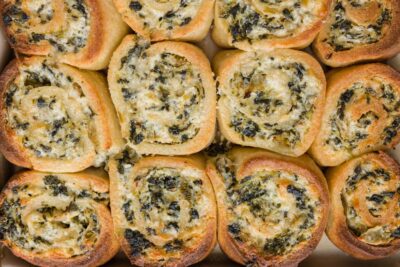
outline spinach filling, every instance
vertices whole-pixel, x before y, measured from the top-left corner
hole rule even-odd
[[[17,34],[22,34],[26,35],[30,44],[38,44],[43,41],[47,41],[58,53],[77,53],[87,45],[87,42],[90,31],[90,14],[89,9],[84,0],[65,0],[66,21],[68,22],[68,26],[53,32],[42,34],[44,33],[29,32],[32,24],[45,25],[52,22],[54,18],[55,12],[50,2],[45,0],[40,0],[35,4],[29,5],[29,15],[23,11],[23,6],[21,1],[14,1],[14,3],[5,8],[2,15],[4,24]]]
[[[219,17],[227,22],[229,26],[229,32],[232,38],[233,43],[243,41],[251,42],[264,39],[291,37],[308,28],[318,19],[314,14],[313,8],[303,4],[301,0],[293,0],[286,4],[281,1],[262,1],[265,7],[259,11],[257,7],[247,3],[247,1],[241,0],[229,1],[219,1],[220,11]]]
[[[243,71],[235,72],[230,81],[229,90],[225,88],[221,90],[221,96],[226,97],[232,114],[229,126],[242,137],[242,141],[260,139],[267,141],[272,146],[276,143],[290,148],[294,148],[303,141],[305,135],[311,127],[311,122],[320,88],[315,77],[311,76],[307,68],[304,64],[297,62],[279,62],[279,58],[273,57],[265,57],[254,59],[243,66]],[[279,78],[272,77],[279,74]],[[281,94],[284,90],[285,95]],[[277,79],[281,80],[276,82]]]
[[[172,255],[181,253],[187,246],[190,247],[193,242],[198,242],[198,239],[186,234],[189,232],[196,232],[206,216],[203,205],[205,205],[203,195],[203,181],[199,178],[197,174],[183,170],[165,167],[156,167],[144,170],[136,174],[134,179],[136,186],[133,193],[124,194],[121,209],[129,227],[124,229],[124,236],[130,246],[130,252],[133,256],[148,255],[156,255],[160,250]],[[146,222],[146,228],[136,224],[138,220]],[[160,243],[158,236],[162,235],[166,240]],[[126,170],[122,176],[127,177],[128,173]],[[130,182],[126,179],[123,184]],[[186,237],[181,237],[184,232]]]
[[[166,52],[150,57],[148,56],[146,51],[149,46],[145,41],[139,40],[136,45],[129,49],[127,55],[121,58],[121,65],[116,82],[126,105],[127,113],[127,121],[123,127],[128,132],[126,138],[130,143],[137,145],[143,142],[159,144],[181,144],[192,140],[200,130],[199,126],[202,122],[202,108],[204,104],[205,94],[199,70],[189,62],[186,58]],[[139,65],[143,66],[140,70],[135,67]],[[131,79],[126,79],[127,75],[131,75]]]
[[[228,222],[227,231],[237,242],[241,242],[256,248],[260,253],[264,253],[271,256],[283,255],[289,253],[302,242],[311,238],[312,232],[318,221],[320,210],[318,197],[312,196],[309,190],[307,190],[308,183],[296,174],[282,171],[275,171],[265,170],[257,172],[238,180],[235,174],[234,163],[227,156],[219,156],[216,160],[216,165],[218,170],[224,179],[226,192],[227,193],[225,201],[228,206]],[[267,224],[269,229],[273,228],[278,230],[272,232],[265,230]],[[263,236],[266,238],[261,240],[259,236]]]
[[[129,7],[130,11],[136,14],[143,22],[143,26],[151,31],[155,29],[161,29],[171,31],[178,27],[182,27],[190,23],[197,15],[197,11],[203,1],[199,0],[186,0],[176,1],[176,3],[168,3],[168,1],[162,0],[157,0],[159,7],[152,7],[147,4],[145,0],[138,0],[134,1],[129,1]],[[165,4],[170,4],[170,9],[167,11],[161,10],[163,5],[167,5]],[[160,7],[160,10],[157,9]]]
[[[345,51],[361,45],[377,43],[381,39],[384,33],[383,29],[391,23],[392,18],[391,11],[380,4],[380,14],[378,18],[375,22],[368,25],[360,25],[346,18],[346,10],[342,3],[342,0],[337,0],[331,15],[333,19],[327,39],[323,40],[331,46],[335,52]],[[363,7],[363,5],[354,0],[351,4],[354,7]]]
[[[97,241],[101,226],[98,218],[97,211],[90,206],[81,202],[86,200],[90,201],[93,200],[108,206],[109,201],[108,193],[101,193],[89,190],[82,191],[71,186],[68,182],[56,175],[48,175],[43,177],[42,184],[27,184],[15,186],[7,196],[0,208],[0,238],[3,240],[8,240],[13,244],[24,250],[30,251],[40,255],[50,250],[63,254],[67,257],[71,257],[83,255],[91,251]],[[30,203],[34,203],[36,198],[41,199],[41,206],[26,213],[25,211],[29,208]],[[52,204],[52,198],[57,198],[62,199],[63,204],[56,206]]]
[[[329,121],[330,133],[324,142],[336,151],[342,150],[351,151],[358,147],[361,141],[368,140],[371,131],[381,138],[377,141],[384,145],[390,145],[393,140],[397,136],[400,129],[400,98],[398,94],[390,84],[382,83],[372,86],[368,86],[362,83],[358,82],[342,92],[337,101],[337,111],[331,115]],[[352,107],[355,103],[364,102],[368,106],[375,101],[378,101],[387,115],[387,124],[380,133],[375,133],[376,127],[373,126],[377,123],[381,123],[384,116],[381,112],[377,112],[376,109],[368,109],[357,118],[352,117]]]
[[[341,199],[344,207],[347,224],[350,230],[356,237],[369,244],[374,245],[385,245],[400,237],[399,233],[400,225],[397,220],[400,216],[400,212],[398,208],[400,204],[399,200],[400,186],[396,176],[388,170],[368,161],[364,161],[355,166],[355,167],[346,180],[345,186],[342,191]],[[362,201],[366,204],[367,210],[360,210],[358,202]],[[362,186],[367,187],[367,192],[361,192],[357,190]],[[371,223],[369,217],[376,218],[380,223]],[[387,217],[387,212],[391,214]],[[383,222],[380,221],[384,216]]]
[[[83,132],[85,132],[93,127],[93,118],[95,115],[90,107],[86,98],[83,94],[81,86],[71,77],[58,70],[56,66],[45,60],[43,62],[21,67],[18,75],[6,91],[6,95],[4,100],[7,117],[7,123],[10,128],[14,130],[23,146],[29,150],[35,156],[41,158],[72,159],[83,155],[84,151],[84,147]],[[65,96],[69,95],[73,104],[79,107],[72,112],[56,91],[44,91],[40,88],[47,86],[55,86],[63,90],[62,94]],[[78,122],[75,117],[79,111],[82,115]]]

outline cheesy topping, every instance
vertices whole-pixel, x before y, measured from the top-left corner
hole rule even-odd
[[[221,0],[217,2],[220,11],[218,16],[226,22],[229,28],[229,32],[232,38],[233,42],[246,41],[250,42],[264,39],[292,37],[307,30],[317,22],[319,10],[323,4],[322,1],[288,0],[284,1],[280,0],[257,0],[253,1],[239,0]]]
[[[129,5],[129,9],[141,19],[144,27],[151,30],[156,29],[160,29],[169,31],[174,30],[178,27],[187,26],[197,15],[198,10],[203,1],[201,0],[141,0],[131,1],[125,0],[126,4]]]
[[[368,147],[381,145],[390,146],[400,130],[400,94],[389,84],[384,82],[376,77],[374,77],[369,80],[364,82],[357,82],[342,92],[336,100],[336,111],[329,116],[329,133],[325,138],[326,145],[333,151],[345,151],[351,154],[354,149],[363,147],[365,143]]]
[[[331,14],[331,23],[328,35],[328,37],[322,41],[327,43],[332,47],[335,52],[349,50],[359,46],[378,42],[383,36],[390,24],[392,19],[391,10],[383,3],[386,1],[378,0],[354,0],[350,1],[340,0],[336,0],[334,8]],[[365,21],[357,21],[348,17],[346,12],[355,12],[352,9],[362,9],[374,2],[374,3],[378,3],[376,12],[380,12],[375,20],[365,23]]]
[[[227,231],[237,242],[243,243],[247,246],[255,249],[260,253],[269,257],[289,254],[304,242],[310,239],[316,226],[320,220],[322,212],[320,204],[320,199],[315,190],[309,190],[310,184],[307,179],[289,171],[279,170],[279,171],[267,168],[255,172],[245,177],[237,177],[235,171],[235,162],[225,156],[221,156],[216,159],[217,168],[224,180],[226,193],[224,201],[228,211],[227,218],[228,222]]]
[[[359,240],[372,245],[386,245],[395,239],[400,238],[400,197],[400,182],[396,174],[376,162],[370,161],[364,161],[357,165],[349,174],[342,192],[342,200],[348,226],[351,231]]]
[[[7,0],[8,5],[4,10],[2,15],[4,24],[14,35],[24,35],[27,42],[31,44],[38,44],[46,42],[53,46],[55,52],[60,53],[76,53],[86,46],[90,30],[90,11],[84,0],[65,0],[58,6],[58,1],[41,0],[29,1],[15,1]],[[12,42],[19,42],[14,37],[10,37]]]
[[[204,172],[194,168],[150,167],[133,172],[132,153],[124,151],[118,161],[118,175],[119,179],[118,190],[121,201],[120,211],[122,220],[120,223],[124,236],[130,247],[130,253],[135,257],[142,256],[155,262],[165,263],[173,259],[180,259],[184,253],[188,253],[202,241],[206,233],[204,226],[210,218],[211,199],[203,193],[209,190],[204,188],[203,180],[205,176]]]
[[[273,147],[277,144],[290,148],[294,148],[303,142],[305,134],[310,130],[315,107],[315,103],[319,94],[324,89],[307,65],[297,61],[280,57],[259,55],[255,54],[242,61],[237,71],[232,74],[228,86],[220,85],[219,92],[222,100],[227,102],[231,115],[230,127],[240,135],[244,141],[262,139],[268,146]]]
[[[17,141],[21,143],[28,151],[32,155],[39,158],[63,159],[70,160],[84,155],[85,151],[85,142],[89,137],[89,133],[95,132],[93,121],[94,114],[89,104],[87,99],[83,94],[80,84],[72,77],[65,74],[58,69],[57,66],[45,60],[32,64],[19,66],[19,73],[10,85],[5,94],[4,102],[7,124],[16,134]]]
[[[180,144],[192,139],[197,135],[204,119],[202,115],[205,95],[199,69],[185,58],[181,56],[167,52],[152,55],[148,55],[147,50],[149,44],[140,38],[137,44],[132,45],[127,54],[121,58],[121,67],[115,74],[115,82],[119,88],[115,90],[124,101],[123,105],[115,107],[119,113],[123,136],[129,143],[136,145],[142,142],[164,144]]]
[[[26,183],[13,187],[0,207],[0,239],[10,242],[19,248],[44,257],[56,254],[62,258],[69,258],[85,254],[93,249],[97,241],[101,226],[96,208],[96,202],[107,205],[109,201],[108,193],[102,193],[82,188],[73,182],[64,179],[56,175],[45,175],[38,183]]]

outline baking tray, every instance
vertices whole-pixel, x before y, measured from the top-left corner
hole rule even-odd
[[[325,234],[316,249],[309,257],[299,264],[300,267],[400,267],[400,253],[384,259],[368,261],[357,260],[347,255],[335,247],[328,239]],[[213,252],[202,262],[193,266],[198,267],[231,267],[241,266],[231,261],[222,253],[218,245]],[[1,248],[0,261],[0,266],[9,267],[24,267],[33,266],[16,257],[6,248]],[[0,71],[4,66],[12,57],[12,52],[9,48],[3,33],[0,31]],[[2,187],[7,180],[17,168],[6,162],[4,158],[0,154],[0,187]],[[196,44],[203,50],[210,59],[220,50],[208,35],[202,42]],[[130,266],[129,261],[121,251],[110,261],[103,266],[116,267]],[[386,62],[400,71],[400,54]],[[400,145],[395,149],[387,151],[400,163]],[[312,54],[311,48],[305,50]]]

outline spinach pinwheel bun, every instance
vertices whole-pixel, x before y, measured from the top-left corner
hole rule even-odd
[[[115,256],[119,249],[118,241],[113,231],[113,223],[109,207],[109,184],[105,173],[94,169],[88,169],[83,172],[71,174],[65,174],[43,173],[35,171],[26,171],[15,174],[4,187],[0,197],[0,242],[7,247],[17,256],[36,266],[94,266],[99,266],[105,263]]]
[[[382,60],[393,56],[400,52],[400,1],[396,0],[334,0],[329,18],[315,40],[313,44],[314,51],[321,61],[327,65],[334,67],[347,66],[358,62]]]
[[[2,0],[0,6],[0,11],[4,28],[10,41],[11,46],[20,54],[56,57],[60,62],[68,64],[84,69],[97,70],[106,68],[114,50],[128,31],[128,26],[124,23],[111,0]]]
[[[205,171],[205,159],[198,155],[186,157],[174,157],[156,156],[137,159],[135,153],[130,150],[125,150],[109,163],[109,170],[111,181],[111,207],[116,233],[124,251],[134,266],[188,266],[199,262],[212,252],[216,243],[217,211],[213,188]]]
[[[210,144],[214,138],[216,123],[216,94],[215,83],[209,61],[201,50],[193,45],[181,42],[168,41],[151,44],[146,40],[136,35],[128,35],[113,55],[108,74],[108,79],[112,98],[118,114],[121,127],[122,135],[126,142],[140,154],[179,155],[192,154],[198,152]]]
[[[400,194],[400,167],[390,156],[383,152],[374,152],[352,159],[341,165],[330,169],[327,173],[328,184],[330,189],[330,196],[332,203],[329,222],[326,231],[329,238],[337,247],[356,258],[363,259],[379,259],[394,254],[400,250],[400,210],[399,206]]]
[[[323,166],[336,166],[353,157],[369,152],[393,148],[400,140],[400,74],[395,70],[387,65],[377,63],[350,67],[333,71],[327,75],[327,96],[321,128],[309,152],[318,163]]]
[[[219,46],[226,47],[235,47],[245,51],[256,50],[270,50],[276,48],[303,48],[308,46],[314,39],[322,27],[325,20],[329,12],[331,0],[315,0],[311,1],[297,0],[231,0],[217,0],[215,6],[215,16],[214,27],[212,31],[212,37]]]
[[[230,141],[237,144],[267,149],[282,154],[292,156],[300,156],[308,150],[319,130],[324,102],[326,82],[323,70],[317,61],[305,52],[287,49],[278,49],[271,52],[245,52],[237,50],[230,50],[221,52],[212,60],[219,84],[218,90],[219,96],[217,113],[220,130],[223,136]]]
[[[124,21],[137,33],[143,37],[154,41],[169,40],[192,41],[199,41],[205,38],[210,28],[213,18],[214,0],[137,0],[133,1],[129,0],[113,0],[117,9],[121,14]]]
[[[236,147],[225,153],[209,159],[207,166],[207,171],[215,190],[218,207],[218,241],[222,250],[234,261],[247,266],[294,266],[311,254],[321,239],[327,223],[329,204],[328,190],[324,176],[315,163],[307,156],[293,158],[276,154],[259,149],[251,148]]]
[[[41,57],[32,57],[12,61],[6,68],[0,77],[0,150],[7,159],[16,165],[41,171],[58,172],[77,172],[92,166],[99,166],[105,161],[108,155],[118,151],[122,143],[117,117],[107,88],[106,79],[99,73],[81,70]]]

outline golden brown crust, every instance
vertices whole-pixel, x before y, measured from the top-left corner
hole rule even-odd
[[[155,26],[147,25],[153,23],[159,23],[164,19],[172,19],[175,17],[182,17],[186,14],[181,14],[183,9],[190,9],[190,6],[195,5],[194,3],[186,3],[183,6],[179,1],[173,0],[164,2],[155,0],[145,1],[135,1],[135,8],[130,7],[132,1],[124,0],[114,0],[114,3],[117,9],[121,14],[124,20],[135,32],[152,41],[174,40],[185,41],[201,41],[207,35],[213,19],[213,10],[215,0],[201,0],[199,6],[194,6],[195,12],[195,17],[185,17],[184,19],[190,18],[189,22],[185,21],[181,22],[181,25],[171,25],[166,28],[160,25]],[[141,13],[145,10],[147,10],[148,14]],[[169,13],[173,13],[172,17],[168,17]],[[143,14],[140,16],[137,14]]]
[[[123,41],[120,46],[114,53],[108,74],[108,79],[111,95],[118,114],[123,136],[134,149],[140,154],[181,155],[186,155],[198,152],[210,144],[214,138],[216,123],[216,94],[215,83],[209,62],[203,52],[198,48],[190,44],[179,42],[168,41],[157,43],[150,45],[142,44],[143,40],[136,35],[129,35]],[[191,139],[178,142],[148,141],[145,138],[137,142],[131,138],[132,130],[129,124],[132,119],[132,108],[128,105],[137,105],[136,110],[146,105],[145,101],[152,101],[156,99],[156,105],[163,104],[170,98],[174,101],[186,101],[183,94],[191,94],[192,86],[185,87],[183,83],[185,79],[179,79],[180,84],[168,85],[168,78],[174,80],[176,77],[167,77],[162,81],[156,78],[153,85],[151,78],[154,70],[145,71],[137,77],[134,77],[130,70],[123,72],[121,63],[132,56],[128,56],[134,48],[142,45],[142,55],[146,55],[133,64],[144,64],[156,68],[152,61],[139,61],[159,57],[164,54],[181,57],[188,62],[189,70],[184,69],[187,73],[198,72],[199,76],[194,78],[199,80],[200,91],[204,91],[204,95],[203,99],[198,99],[199,103],[191,103],[189,107],[201,105],[202,109],[197,111],[196,114],[186,114],[189,120],[196,119],[200,120],[193,124],[194,127],[198,127],[198,131]],[[157,91],[151,99],[140,98],[136,97],[125,99],[123,90],[136,90],[138,86],[143,87],[155,86]],[[175,112],[175,109],[160,108],[158,116],[164,119],[159,119],[159,124],[166,124],[162,127],[171,127],[172,121],[176,125],[185,127],[179,124],[187,123],[171,117],[163,118],[162,114],[170,111]],[[167,84],[163,87],[174,86],[174,88],[168,88],[167,98],[165,101],[160,84]],[[125,80],[130,80],[132,84],[119,85],[119,80]],[[175,66],[172,66],[168,71],[173,73],[179,70],[174,70]],[[156,129],[154,131],[156,136],[163,134]],[[146,122],[151,119],[143,116],[142,121]],[[182,91],[176,95],[172,89]],[[165,72],[160,72],[163,77],[169,74]],[[148,90],[150,94],[153,89],[143,88],[144,90]],[[182,116],[183,114],[176,114],[176,116]],[[150,77],[149,80],[143,77]],[[130,94],[136,94],[136,92]]]
[[[241,38],[244,38],[244,40],[235,41],[230,32],[235,25],[229,25],[225,20],[226,12],[222,11],[223,0],[216,1],[214,27],[212,31],[212,38],[218,45],[225,48],[234,47],[245,51],[264,50],[271,50],[275,48],[294,48],[301,49],[310,45],[322,27],[331,5],[331,0],[318,1],[319,7],[314,12],[313,22],[307,28],[300,32],[288,34],[290,36],[277,37],[272,33],[265,38],[253,39],[247,36],[252,31],[251,27],[250,30],[244,26],[247,21],[252,27],[255,20],[254,17],[243,19],[242,23],[243,27],[242,31],[246,33],[238,33],[238,35],[242,34]],[[268,18],[268,12],[264,15],[256,8],[263,5],[267,6],[264,10],[275,9],[276,5],[270,4],[257,0],[255,4],[247,1],[234,1],[240,4],[241,2],[243,6],[249,5],[256,9],[256,13],[262,18]],[[283,12],[282,7],[280,7],[278,2],[278,12]],[[240,8],[237,16],[241,15]],[[271,19],[274,16],[270,16]]]
[[[236,240],[228,233],[229,217],[228,205],[225,203],[226,193],[226,187],[223,178],[217,169],[214,160],[209,160],[207,164],[207,172],[212,182],[216,195],[218,207],[218,241],[221,248],[231,259],[241,264],[254,263],[264,266],[294,266],[304,259],[315,249],[321,238],[327,222],[329,206],[329,201],[327,185],[323,173],[311,159],[305,155],[298,158],[292,158],[268,152],[264,150],[251,148],[235,147],[226,155],[232,160],[235,167],[236,178],[243,177],[253,174],[253,171],[265,169],[291,171],[308,180],[312,191],[317,193],[320,199],[321,211],[321,216],[312,234],[311,238],[304,242],[288,254],[278,255],[273,256],[259,253],[254,247],[245,246],[246,244]]]
[[[87,168],[96,164],[96,153],[102,153],[106,154],[111,151],[118,150],[122,145],[122,140],[118,127],[116,114],[109,95],[106,82],[103,76],[97,73],[77,69],[61,64],[54,63],[52,60],[39,57],[32,57],[19,60],[13,60],[6,68],[0,77],[0,95],[2,100],[0,102],[0,120],[1,124],[0,129],[0,149],[6,158],[13,163],[19,166],[44,171],[67,172],[76,172]],[[95,126],[91,133],[91,144],[86,144],[87,152],[86,154],[69,160],[61,158],[38,157],[32,152],[24,146],[21,139],[14,129],[11,128],[8,122],[8,107],[6,107],[6,102],[14,100],[7,95],[11,85],[20,75],[20,70],[26,67],[33,66],[44,62],[46,62],[66,76],[72,77],[82,90],[82,94],[87,98],[90,108],[95,115],[92,119]],[[49,86],[58,91],[61,88],[54,86]]]
[[[324,166],[336,166],[353,157],[369,152],[383,149],[392,148],[400,141],[399,129],[396,125],[396,119],[400,110],[393,102],[400,98],[400,75],[397,71],[386,65],[376,63],[349,67],[331,71],[327,76],[327,99],[322,120],[321,129],[309,151],[318,164]],[[365,138],[360,140],[349,148],[339,148],[335,151],[330,143],[326,143],[328,139],[334,137],[331,132],[331,122],[333,118],[344,125],[341,134],[340,140],[342,145],[347,140],[352,140],[354,136],[349,133],[350,123],[356,123],[365,118],[369,113],[376,119],[372,119],[369,124],[359,126],[358,131],[365,131],[360,133],[368,135]],[[341,119],[338,112],[343,101],[343,116]],[[362,88],[371,88],[372,92],[368,93],[367,90]],[[359,96],[356,92],[361,92]],[[392,110],[392,101],[394,106]]]
[[[213,59],[213,67],[219,83],[220,97],[218,101],[217,117],[221,133],[231,142],[242,145],[262,148],[286,155],[293,156],[300,156],[308,150],[319,131],[324,103],[326,83],[324,72],[318,62],[312,57],[306,53],[299,51],[287,49],[278,49],[271,52],[245,52],[237,50],[228,50],[220,52]],[[306,98],[305,94],[314,90],[310,97],[316,99],[305,101],[312,102],[312,106],[305,108],[304,113],[311,113],[310,117],[301,119],[301,124],[304,125],[304,121],[310,122],[303,127],[307,129],[301,132],[298,142],[294,145],[275,138],[270,128],[263,128],[263,123],[276,124],[280,130],[288,128],[299,128],[292,123],[298,119],[292,119],[291,114],[299,113],[296,105],[292,105],[292,109],[283,107],[290,105],[291,101],[287,96],[292,94],[290,83],[300,86],[300,98]],[[243,134],[232,126],[233,114],[245,114],[244,118],[258,123],[260,129],[257,134]],[[239,72],[243,77],[247,76],[250,68],[254,69],[247,81],[241,81],[238,92],[230,93],[234,90],[231,86],[234,75]],[[253,103],[247,102],[243,108],[239,104],[233,105],[231,98],[242,100],[241,92],[245,90],[243,102],[246,98],[253,99]],[[258,71],[272,82],[257,84],[258,77],[254,73]],[[243,111],[245,107],[251,105],[258,109],[259,115]],[[262,101],[257,102],[257,94],[266,95],[264,101],[269,101],[267,109]],[[296,64],[302,64],[301,80],[296,80],[296,75],[300,70],[295,68]],[[304,76],[312,77],[314,84],[309,82],[302,87]],[[274,101],[281,101],[281,105],[271,112]],[[288,74],[288,68],[281,69],[277,66],[293,67],[293,73]],[[258,65],[250,64],[249,60],[252,61],[257,60]],[[281,80],[284,82],[275,82],[271,80]],[[251,87],[254,79],[255,86]],[[246,83],[250,84],[246,88]]]
[[[351,6],[347,1],[338,1],[345,5],[346,14],[351,14],[351,18],[346,18],[347,21],[353,22],[357,25],[365,26],[369,22],[374,23],[380,18],[376,13],[381,10],[381,6],[390,9],[391,22],[382,29],[383,35],[378,41],[370,43],[355,46],[351,49],[340,50],[336,51],[331,45],[327,43],[331,27],[334,22],[336,12],[332,11],[331,16],[313,43],[313,47],[314,51],[320,60],[325,64],[334,67],[342,67],[356,63],[383,60],[391,57],[400,52],[400,2],[396,0],[392,0],[378,1],[374,0],[365,6],[357,7]],[[337,2],[332,5],[332,9],[336,8]],[[381,4],[377,8],[378,2]]]
[[[356,167],[364,162],[376,162],[386,171],[390,171],[393,175],[395,180],[400,180],[400,167],[392,157],[381,151],[380,152],[370,153],[351,160],[341,165],[328,170],[327,175],[328,186],[330,190],[331,208],[326,233],[331,241],[339,248],[348,254],[359,259],[367,260],[383,258],[396,253],[400,248],[400,240],[397,238],[388,244],[380,246],[372,245],[362,241],[351,231],[348,225],[342,200],[342,196],[346,181],[352,173]],[[395,212],[393,209],[385,211],[392,215],[392,221],[397,220],[395,217]],[[389,188],[389,190],[396,191],[396,188]],[[390,223],[388,221],[383,223]]]
[[[53,35],[54,32],[70,27],[70,23],[67,18],[64,7],[65,4],[63,0],[59,0],[53,1],[49,4],[54,11],[54,17],[50,17],[50,22],[42,23],[37,22],[38,17],[44,14],[39,15],[29,8],[27,4],[23,4],[19,8],[27,18],[24,23],[29,22],[27,29],[18,32],[19,27],[7,21],[13,16],[13,12],[8,11],[15,5],[15,0],[6,0],[0,6],[0,12],[3,18],[2,23],[9,38],[12,46],[17,52],[28,55],[35,55],[46,56],[51,55],[57,58],[60,62],[72,65],[83,69],[98,70],[106,68],[113,52],[121,40],[128,33],[128,27],[122,20],[115,8],[111,0],[95,1],[97,0],[86,0],[84,3],[89,11],[88,17],[90,29],[87,36],[86,46],[79,48],[77,52],[73,51],[69,52],[62,49],[58,51],[49,41],[41,39],[34,42],[30,41],[31,34],[48,34]]]
[[[205,173],[205,161],[203,157],[199,155],[194,155],[187,157],[168,157],[158,156],[143,158],[139,159],[136,163],[131,159],[124,158],[110,161],[109,165],[111,196],[111,207],[115,228],[115,232],[119,239],[122,248],[132,263],[137,266],[189,266],[201,261],[209,255],[215,247],[217,240],[216,234],[217,222],[217,214],[214,194],[211,183]],[[201,190],[202,198],[208,199],[204,207],[208,212],[203,215],[199,209],[201,224],[197,225],[195,230],[184,224],[180,218],[179,229],[180,234],[174,239],[179,241],[183,237],[189,240],[183,241],[181,250],[176,254],[164,250],[170,242],[171,237],[159,237],[168,239],[157,245],[153,244],[142,253],[136,254],[133,251],[134,247],[128,241],[126,237],[126,231],[144,229],[140,224],[145,224],[146,228],[151,226],[147,223],[143,222],[137,222],[137,224],[127,224],[127,220],[121,210],[124,205],[123,195],[127,193],[121,192],[122,187],[135,191],[139,189],[122,184],[122,180],[127,180],[129,185],[133,183],[133,179],[136,181],[137,176],[132,175],[138,175],[145,170],[154,168],[167,168],[185,170],[193,169],[202,173],[197,179],[201,179],[203,188]],[[155,237],[139,231],[152,242],[157,242]],[[128,162],[132,163],[131,168],[125,166],[123,176],[120,171],[122,164],[128,164]],[[153,222],[163,224],[167,222],[168,218],[163,217],[161,221]],[[180,214],[185,213],[185,205],[181,203]],[[135,211],[135,220],[141,220],[139,214]],[[161,235],[168,236],[168,234],[161,234],[156,227],[157,235]],[[184,196],[180,196],[179,202],[184,200]],[[193,239],[197,240],[194,242],[186,243]]]
[[[96,214],[101,226],[97,241],[88,253],[69,258],[59,252],[53,252],[49,251],[45,254],[35,253],[19,247],[19,245],[8,239],[0,241],[12,251],[14,255],[23,259],[34,265],[41,266],[97,266],[104,264],[116,255],[119,250],[119,245],[116,237],[113,232],[113,224],[110,212],[106,205],[92,201],[91,206],[96,209]],[[79,188],[83,190],[92,190],[98,193],[108,193],[108,179],[102,178],[107,176],[103,171],[89,169],[86,171],[73,174],[62,174],[42,173],[34,171],[25,171],[15,174],[4,187],[0,196],[0,205],[1,207],[10,195],[15,195],[15,188],[19,188],[29,185],[41,187],[43,177],[55,175],[65,181],[73,183],[73,187]],[[35,203],[34,197],[41,197],[37,195],[29,199],[24,199],[20,202],[25,205],[25,209],[30,209],[30,203]],[[47,207],[43,202],[41,207]],[[41,236],[41,238],[46,239],[46,236]]]

